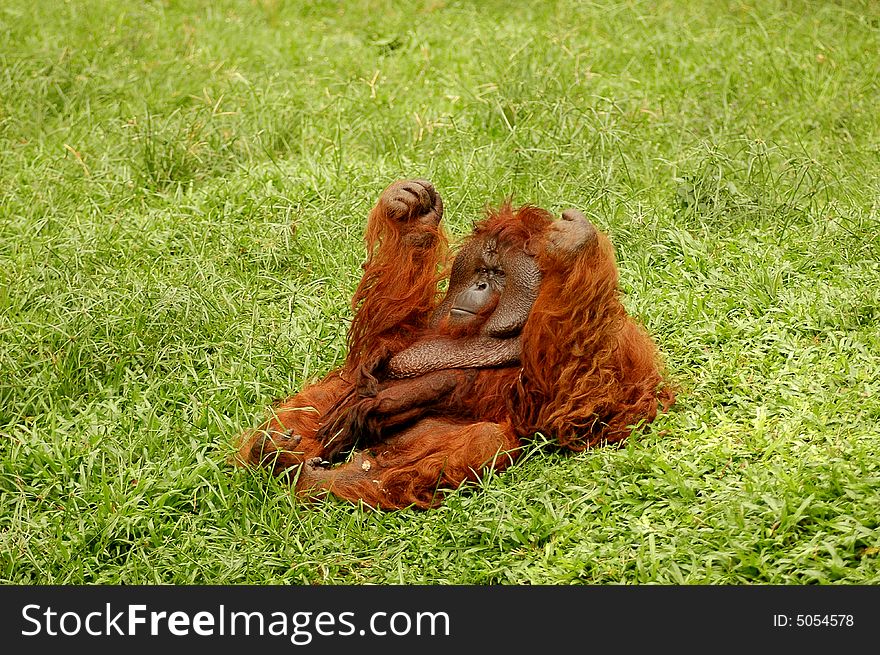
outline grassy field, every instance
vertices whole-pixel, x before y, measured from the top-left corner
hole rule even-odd
[[[138,3],[6,0],[0,14],[0,581],[22,583],[880,583],[880,3],[872,2],[469,2],[175,1]],[[675,408],[625,447],[566,456],[537,446],[511,470],[452,496],[439,510],[378,513],[339,502],[303,507],[277,480],[226,465],[235,433],[260,421],[268,405],[337,366],[343,358],[350,297],[358,280],[365,216],[386,183],[400,177],[427,177],[444,195],[451,234],[464,235],[486,205],[509,197],[549,208],[581,207],[616,243],[627,306],[654,334],[681,394]]]

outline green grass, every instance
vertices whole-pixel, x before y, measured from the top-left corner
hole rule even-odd
[[[22,583],[880,583],[880,66],[880,5],[876,2],[528,2],[346,2],[62,2],[8,0],[0,10],[0,581]],[[462,236],[485,206],[509,197],[549,208],[580,207],[613,238],[628,306],[655,336],[681,393],[677,406],[624,448],[565,455],[537,447],[513,469],[457,494],[436,511],[379,513],[338,502],[303,507],[279,481],[225,464],[234,434],[260,421],[267,406],[339,365],[361,260],[364,218],[383,187],[395,178],[420,176],[433,180],[446,199],[448,228]]]

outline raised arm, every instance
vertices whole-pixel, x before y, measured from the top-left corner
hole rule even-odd
[[[345,369],[356,376],[359,383],[375,382],[373,374],[377,367],[394,354],[412,343],[417,332],[424,328],[437,302],[437,286],[447,254],[447,241],[440,227],[443,210],[442,200],[431,183],[424,180],[396,181],[385,189],[369,216],[365,237],[367,253],[363,276],[351,303],[355,313],[348,335],[348,352]]]
[[[511,400],[515,426],[520,434],[539,432],[556,439],[560,445],[576,450],[603,443],[617,442],[627,437],[636,425],[652,421],[660,408],[666,409],[674,400],[674,391],[664,386],[657,350],[651,338],[627,313],[621,301],[614,253],[610,241],[578,210],[568,209],[549,228],[537,258],[543,275],[540,292],[522,334],[522,371]]]

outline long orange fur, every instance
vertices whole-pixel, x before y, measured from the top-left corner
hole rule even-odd
[[[424,391],[428,377],[397,381],[382,379],[382,363],[418,340],[436,337],[438,329],[428,328],[428,318],[440,300],[437,288],[447,256],[445,235],[434,226],[417,226],[415,239],[384,211],[381,200],[370,214],[365,237],[368,255],[363,276],[352,302],[355,313],[348,335],[348,353],[344,366],[279,405],[264,424],[240,437],[237,463],[268,466],[293,478],[298,494],[315,498],[328,494],[382,508],[431,507],[441,503],[443,491],[480,478],[489,469],[501,471],[515,461],[524,440],[539,432],[566,449],[577,450],[625,439],[635,427],[647,424],[675,401],[674,391],[664,382],[657,350],[649,335],[627,313],[620,299],[617,270],[611,242],[602,234],[574,256],[561,256],[546,246],[546,236],[554,222],[550,213],[531,205],[515,209],[507,203],[478,223],[469,239],[495,238],[506,247],[522,249],[536,257],[542,274],[540,290],[521,335],[522,353],[519,366],[445,371],[430,375],[453,389],[431,408],[378,425],[381,439],[314,480],[299,465],[331,450],[314,437],[319,428],[363,402],[405,400]]]

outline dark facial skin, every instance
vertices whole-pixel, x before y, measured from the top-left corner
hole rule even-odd
[[[481,315],[484,319],[494,309],[499,299],[505,291],[506,275],[500,258],[494,250],[484,249],[478,253],[473,248],[466,258],[458,257],[455,264],[462,263],[458,266],[454,266],[450,285],[452,302],[448,315],[448,325],[452,328],[462,328],[478,320]]]
[[[440,328],[441,336],[420,341],[390,359],[386,370],[391,378],[404,378],[442,369],[505,366],[519,362],[520,348],[519,334],[526,321],[540,287],[540,273],[535,258],[519,249],[507,248],[490,237],[483,239],[473,239],[465,244],[454,260],[447,294],[431,318],[431,327]]]
[[[492,238],[468,241],[455,258],[451,272],[449,289],[443,302],[437,307],[431,320],[432,327],[438,327],[444,319],[448,319],[450,328],[459,328],[489,316],[485,323],[479,331],[482,335],[501,338],[516,336],[524,325],[538,292],[540,281],[540,274],[534,258],[520,250],[506,249]],[[497,301],[497,306],[489,313]]]
[[[470,322],[474,316],[482,313],[494,304],[503,291],[503,272],[498,272],[488,269],[484,269],[471,286],[458,294],[450,311],[450,321],[460,322],[458,321]],[[501,278],[497,283],[496,278]]]

